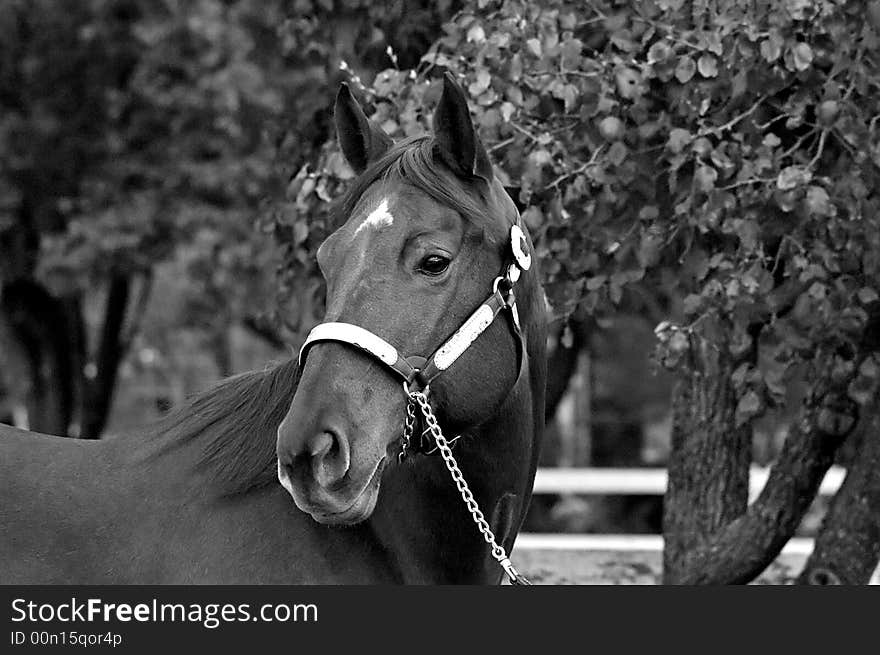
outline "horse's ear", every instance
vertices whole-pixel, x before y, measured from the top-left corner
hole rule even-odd
[[[334,109],[334,115],[338,139],[346,160],[357,174],[362,173],[370,163],[381,157],[393,144],[392,139],[377,125],[367,118],[358,102],[354,98],[347,84],[342,83],[336,97]]]
[[[442,161],[458,175],[464,177],[478,176],[490,183],[493,178],[492,165],[472,123],[465,94],[451,74],[447,72],[444,76],[444,87],[440,100],[433,117],[433,127],[435,135],[436,150]]]

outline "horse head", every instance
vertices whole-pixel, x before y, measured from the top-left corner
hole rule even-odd
[[[397,463],[407,403],[407,388],[429,384],[429,400],[445,430],[455,434],[485,423],[495,416],[521,380],[526,353],[522,335],[544,324],[544,303],[531,262],[531,246],[516,207],[497,177],[471,121],[464,92],[447,73],[441,98],[433,116],[433,133],[396,143],[368,118],[344,84],[335,102],[335,121],[342,152],[358,176],[342,205],[344,223],[321,244],[316,257],[327,284],[325,323],[314,330],[301,355],[301,379],[290,408],[277,433],[278,478],[300,508],[322,524],[351,525],[367,519],[375,508],[384,471]],[[492,318],[483,310],[487,297],[498,299]],[[512,299],[515,284],[521,305],[500,306]]]

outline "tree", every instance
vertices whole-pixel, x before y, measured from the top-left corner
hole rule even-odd
[[[3,105],[0,227],[2,314],[11,327],[6,346],[28,353],[30,385],[30,427],[41,431],[96,437],[102,433],[110,408],[118,367],[131,342],[150,291],[154,265],[186,250],[194,285],[203,291],[192,301],[205,309],[193,319],[216,331],[260,302],[268,306],[270,276],[264,274],[272,252],[271,240],[252,238],[257,208],[272,180],[274,148],[263,128],[282,114],[285,93],[296,89],[280,83],[285,74],[277,36],[281,3],[236,2],[162,3],[110,0],[67,7],[51,2],[9,2],[0,11],[5,36],[0,47],[0,101]],[[87,315],[96,301],[103,303],[96,336],[88,338]]]
[[[657,327],[657,365],[677,372],[669,488],[665,500],[665,581],[723,583],[749,581],[773,560],[798,525],[838,449],[877,400],[880,359],[877,354],[880,224],[877,58],[880,2],[864,3],[799,0],[719,3],[675,0],[579,3],[557,0],[545,3],[471,1],[447,23],[431,51],[412,69],[384,69],[368,83],[354,76],[379,125],[396,137],[424,131],[426,118],[420,111],[439,95],[439,71],[453,70],[470,94],[474,117],[503,181],[517,194],[543,264],[544,286],[559,317],[583,311],[594,317],[612,314],[644,292],[663,298],[670,314]],[[331,140],[313,165],[301,168],[288,190],[290,223],[305,224],[289,247],[296,254],[286,272],[320,305],[320,282],[310,254],[333,226],[328,204],[350,176]],[[748,479],[754,421],[787,405],[801,404],[762,496],[748,506]],[[863,490],[877,482],[865,472],[873,459],[868,449],[849,466],[853,484]],[[876,538],[849,545],[876,562]],[[802,399],[786,399],[787,389],[803,384]],[[830,517],[827,526],[858,525]],[[841,562],[842,550],[822,561]],[[817,549],[836,549],[820,537]],[[867,431],[866,444],[880,435]]]

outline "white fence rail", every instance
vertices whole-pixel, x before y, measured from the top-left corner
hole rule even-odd
[[[668,478],[666,469],[656,468],[538,468],[533,494],[625,495],[661,495],[665,493]],[[662,535],[600,534],[563,534],[521,533],[516,540],[515,550],[651,552],[661,551],[663,547]],[[826,474],[819,488],[819,495],[829,496],[835,493],[843,481],[846,471],[841,467],[833,465]],[[813,550],[813,538],[792,538],[783,548],[782,555],[807,557]],[[766,483],[770,469],[753,466],[750,473],[750,500],[756,498]],[[878,565],[870,584],[880,584],[880,565]]]
[[[662,468],[538,468],[533,494],[578,494],[593,495],[610,494],[633,495],[661,495],[665,493],[667,482],[667,470]],[[839,487],[845,475],[845,469],[834,465],[826,474],[819,491],[820,495],[833,495]],[[752,467],[750,474],[750,497],[755,498],[766,483],[770,469],[759,467]]]
[[[668,478],[666,469],[658,468],[541,468],[537,471],[533,494],[632,495],[661,495],[665,492]],[[517,539],[516,545],[517,549],[542,550],[632,551],[661,551],[664,543],[660,535],[600,534],[554,534],[522,533]],[[845,468],[834,466],[829,469],[820,486],[819,495],[834,495],[845,477]],[[770,469],[753,466],[750,472],[750,499],[757,497],[767,480]],[[808,538],[793,538],[784,547],[783,553],[808,555],[812,551],[813,540]]]

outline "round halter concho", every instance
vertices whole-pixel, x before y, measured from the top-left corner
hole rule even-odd
[[[516,303],[514,288],[522,273],[530,269],[532,258],[525,234],[517,223],[510,227],[509,238],[510,262],[506,262],[500,275],[493,281],[491,294],[465,321],[452,336],[427,357],[415,355],[405,356],[383,338],[360,326],[341,322],[330,322],[319,324],[310,332],[299,353],[299,364],[301,368],[310,348],[320,342],[336,342],[350,345],[378,360],[394,375],[402,378],[402,386],[407,398],[406,416],[399,459],[403,460],[411,449],[426,454],[439,453],[451,475],[481,534],[512,584],[526,585],[531,583],[515,569],[502,546],[498,544],[490,527],[473,496],[453,455],[451,447],[459,437],[447,440],[444,436],[427,398],[431,383],[457,360],[495,320],[504,309],[509,313],[511,327],[517,343],[518,359],[517,384],[522,373],[526,353]],[[418,412],[427,426],[418,444],[412,444]],[[425,434],[429,434],[433,444],[426,445]]]

